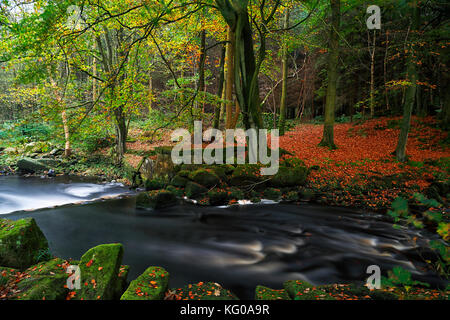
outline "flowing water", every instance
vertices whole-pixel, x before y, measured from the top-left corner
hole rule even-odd
[[[71,180],[67,178],[49,179],[9,177],[0,177],[0,216],[12,220],[33,216],[48,239],[52,253],[58,257],[78,259],[91,247],[105,243],[123,243],[125,251],[123,263],[131,266],[129,279],[134,279],[149,266],[161,266],[167,269],[171,275],[171,287],[178,287],[201,281],[211,281],[219,283],[235,292],[239,297],[251,299],[256,285],[260,284],[280,289],[285,280],[301,279],[317,284],[344,282],[364,282],[367,277],[366,270],[369,265],[379,265],[383,274],[395,266],[400,266],[411,271],[415,279],[441,286],[445,283],[432,273],[423,271],[424,260],[431,253],[426,249],[428,241],[434,237],[425,231],[404,228],[397,230],[383,216],[355,210],[309,205],[257,205],[220,208],[185,205],[158,211],[136,209],[134,194],[119,184],[96,184],[92,181]],[[22,210],[39,209],[31,212]]]

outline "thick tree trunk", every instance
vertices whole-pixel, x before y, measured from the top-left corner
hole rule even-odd
[[[285,134],[286,113],[287,105],[286,107],[287,101],[288,77],[288,46],[287,39],[284,39],[283,43],[282,54],[282,92],[280,106],[279,132],[281,136]],[[284,26],[283,24],[284,29],[289,28],[289,8],[286,8],[284,19]],[[304,87],[307,84],[303,83]]]
[[[371,58],[371,64],[370,73],[371,77],[370,82],[370,114],[371,118],[373,118],[375,114],[375,58],[376,38],[376,30],[374,30],[373,33],[373,40],[372,49],[369,48],[369,50]],[[369,35],[369,41],[370,39],[370,33],[368,33]]]
[[[323,136],[320,146],[324,146],[333,149],[337,148],[334,142],[334,125],[335,119],[336,97],[336,91],[338,72],[339,50],[339,38],[340,16],[340,0],[331,0],[332,18],[332,25],[330,33],[330,40],[328,62],[328,82],[326,99]]]

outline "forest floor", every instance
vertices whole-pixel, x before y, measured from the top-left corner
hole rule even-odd
[[[432,117],[421,118],[413,117],[407,148],[408,161],[404,163],[398,162],[393,154],[395,150],[400,130],[401,118],[390,118],[384,117],[371,120],[352,123],[336,123],[335,128],[335,142],[338,148],[334,150],[318,146],[322,136],[323,125],[307,123],[299,125],[280,138],[280,146],[302,160],[310,167],[314,168],[309,176],[307,186],[320,196],[317,202],[346,206],[362,206],[374,209],[386,209],[399,196],[410,198],[417,192],[425,192],[433,181],[448,180],[450,165],[450,144],[448,132],[438,129],[436,118]],[[143,136],[143,131],[133,130],[130,135],[136,140],[128,145],[129,150],[125,160],[135,168],[142,158],[142,152],[147,152],[158,146],[172,145],[169,132],[164,133],[157,143],[149,143]]]

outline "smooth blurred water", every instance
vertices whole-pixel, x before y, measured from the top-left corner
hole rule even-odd
[[[48,239],[53,254],[65,258],[79,259],[84,252],[97,245],[107,243],[123,243],[125,251],[123,263],[131,266],[130,280],[134,279],[150,266],[162,266],[170,272],[170,286],[177,287],[201,281],[211,281],[219,283],[235,292],[239,297],[251,299],[257,284],[280,288],[285,280],[302,279],[317,284],[357,281],[363,283],[368,276],[366,272],[367,267],[374,264],[380,266],[384,275],[395,266],[400,266],[411,271],[416,279],[440,286],[446,283],[432,273],[422,270],[425,266],[424,259],[432,256],[426,245],[433,236],[425,231],[404,228],[397,230],[382,216],[353,210],[310,205],[256,205],[225,208],[201,207],[185,205],[158,211],[136,210],[134,196],[128,196],[123,198],[28,212],[18,212],[1,216],[10,219],[34,217]],[[20,198],[21,204],[14,204],[15,208],[33,208],[53,201],[68,202],[75,199],[81,200],[92,199],[129,191],[117,185],[97,185],[91,182],[76,182],[69,184],[56,180],[24,179],[3,177],[0,181],[0,197],[5,198],[5,190],[16,190],[14,195]],[[10,210],[12,206],[5,210],[2,203],[0,211]]]
[[[0,176],[0,215],[10,213],[17,211],[27,211],[70,204],[97,200],[106,197],[113,197],[131,192],[121,184],[117,183],[112,183],[98,184],[95,180],[87,178],[71,177],[42,178],[30,177],[8,176]]]

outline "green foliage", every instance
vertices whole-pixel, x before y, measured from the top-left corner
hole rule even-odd
[[[381,278],[381,282],[382,286],[387,287],[410,287],[419,285],[429,287],[429,284],[418,281],[413,280],[410,272],[406,270],[401,267],[394,267],[392,271],[388,271],[388,278],[384,277]]]

